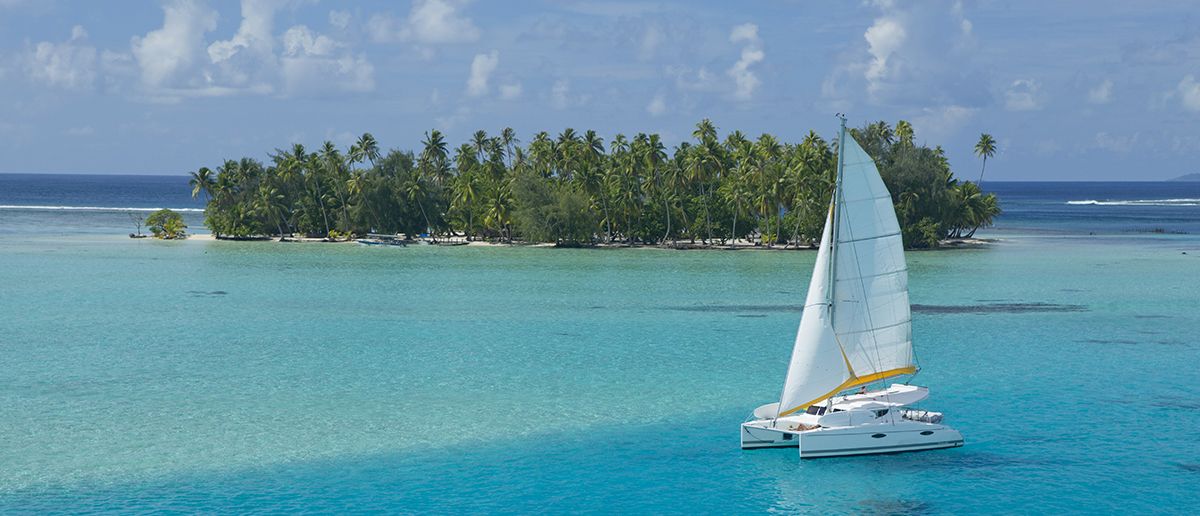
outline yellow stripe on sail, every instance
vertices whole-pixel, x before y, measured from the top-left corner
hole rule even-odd
[[[779,413],[779,417],[786,416],[806,409],[813,404],[826,399],[841,391],[891,377],[906,374],[912,374],[916,372],[916,366],[909,366],[876,373],[860,377],[853,377],[847,380],[837,387],[826,394],[801,405]]]

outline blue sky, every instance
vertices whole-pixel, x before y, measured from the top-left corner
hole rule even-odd
[[[264,158],[268,150],[297,141],[313,147],[328,139],[344,147],[365,130],[374,134],[384,147],[415,148],[426,130],[440,128],[457,144],[475,130],[513,127],[524,142],[538,130],[595,129],[607,137],[653,130],[672,143],[688,137],[697,120],[711,117],[722,131],[769,132],[794,142],[811,129],[833,137],[836,112],[847,112],[855,125],[871,120],[910,120],[920,141],[944,146],[957,173],[974,178],[980,164],[970,151],[980,132],[993,133],[1001,149],[987,169],[994,180],[1159,180],[1200,170],[1200,7],[1184,2],[1061,1],[690,1],[630,2],[441,0],[337,2],[309,0],[209,0],[119,1],[0,0],[0,172],[180,174],[244,155]]]

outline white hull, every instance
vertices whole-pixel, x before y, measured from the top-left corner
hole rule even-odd
[[[741,429],[742,449],[798,447],[800,458],[815,458],[907,452],[959,447],[963,445],[963,439],[960,433],[945,425],[920,422],[898,418],[890,421],[843,427],[788,430],[794,426],[784,420],[759,420],[743,423]]]

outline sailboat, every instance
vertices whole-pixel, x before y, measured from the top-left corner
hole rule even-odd
[[[845,117],[841,115],[837,171],[833,194],[793,350],[779,401],[762,405],[741,426],[741,448],[798,447],[801,459],[928,450],[963,446],[962,434],[942,423],[943,414],[914,407],[929,396],[928,388],[898,382],[883,388],[884,381],[914,375],[918,370],[913,351],[906,265],[901,234],[891,197],[871,157],[847,134]]]

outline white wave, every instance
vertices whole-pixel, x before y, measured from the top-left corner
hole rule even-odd
[[[1188,198],[1181,198],[1179,199],[1158,199],[1136,200],[1081,200],[1067,201],[1067,205],[1087,205],[1110,206],[1200,206],[1200,199]]]
[[[163,208],[124,207],[106,207],[84,206],[59,206],[37,205],[0,205],[0,209],[11,210],[39,210],[62,211],[91,211],[114,212],[153,212]],[[193,208],[169,208],[173,211],[182,212],[203,212],[205,209]]]

